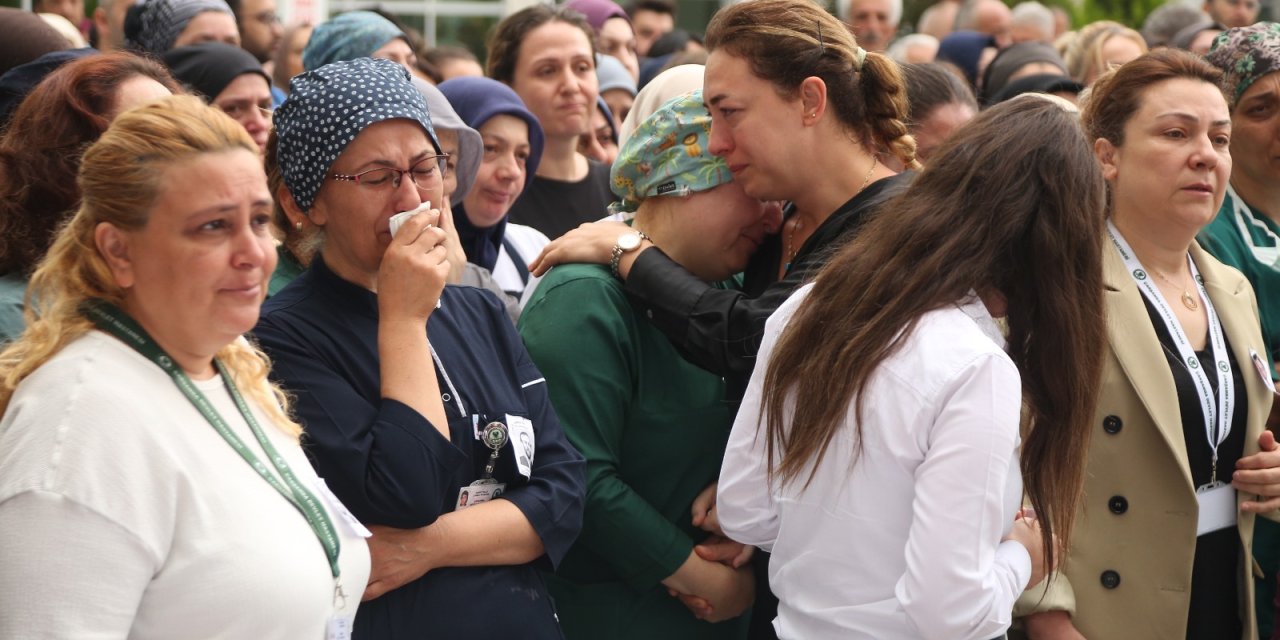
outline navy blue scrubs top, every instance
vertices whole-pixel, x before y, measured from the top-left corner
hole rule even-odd
[[[549,401],[545,381],[535,367],[499,301],[489,293],[469,287],[447,286],[429,321],[431,345],[436,354],[436,372],[450,425],[450,441],[446,441],[425,417],[401,402],[381,397],[377,341],[378,309],[376,294],[338,277],[318,255],[306,272],[265,303],[254,336],[273,361],[272,377],[295,397],[294,412],[304,426],[303,447],[319,475],[362,523],[404,528],[424,527],[455,507],[460,488],[480,479],[492,451],[476,438],[473,425],[520,415],[532,421],[536,445],[530,480],[518,472],[511,441],[502,448],[493,476],[507,487],[502,497],[520,508],[545,545],[545,556],[525,566],[435,568],[418,580],[360,606],[353,631],[356,638],[562,638],[553,607],[538,569],[553,570],[576,539],[582,520],[585,486],[583,457],[568,443]]]

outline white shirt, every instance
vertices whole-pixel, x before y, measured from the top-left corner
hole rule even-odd
[[[769,320],[757,364],[727,446],[718,488],[718,520],[729,538],[773,552],[769,566],[770,586],[780,601],[775,627],[781,639],[870,638],[988,639],[1001,634],[1010,626],[1012,607],[1031,577],[1030,554],[1016,541],[1000,542],[1011,528],[1022,494],[1018,452],[1021,391],[1019,372],[1001,347],[999,333],[978,299],[923,315],[913,333],[871,375],[865,392],[862,455],[854,461],[854,403],[849,403],[847,416],[806,490],[802,488],[809,468],[787,486],[767,486],[761,407],[763,378],[779,335],[813,286],[799,289]]]
[[[342,544],[339,564],[346,606],[335,606],[333,577],[323,548],[302,514],[264,480],[215,431],[161,369],[112,336],[94,330],[72,342],[20,384],[0,423],[0,638],[231,638],[323,640],[331,616],[353,618],[369,576],[368,546],[325,504]],[[218,377],[195,383],[250,450],[275,472]],[[277,428],[246,393],[253,414],[301,483],[311,489],[317,478],[296,441]]]
[[[504,232],[504,243],[499,248],[499,255],[492,271],[493,278],[504,291],[511,292],[519,299],[522,308],[541,278],[530,274],[528,283],[523,282],[514,261],[519,260],[527,267],[528,263],[538,256],[542,249],[551,241],[543,234],[534,228],[508,222]],[[513,256],[507,251],[506,242],[509,242],[519,255]]]

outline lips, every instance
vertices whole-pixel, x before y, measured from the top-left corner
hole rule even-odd
[[[1197,182],[1183,187],[1183,190],[1192,192],[1212,194],[1213,192],[1212,186],[1207,183],[1201,182]]]
[[[502,191],[497,191],[489,189],[482,189],[481,193],[488,199],[498,203],[504,204],[511,201],[514,197],[513,193]]]
[[[262,282],[254,282],[254,283],[241,286],[235,286],[223,289],[223,292],[236,296],[255,298],[261,295],[262,289]]]

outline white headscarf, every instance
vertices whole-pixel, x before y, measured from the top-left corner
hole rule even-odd
[[[638,92],[631,110],[619,130],[619,148],[625,145],[627,140],[639,125],[670,99],[702,88],[705,66],[696,64],[688,64],[673,67],[655,77]]]

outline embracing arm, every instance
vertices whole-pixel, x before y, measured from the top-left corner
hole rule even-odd
[[[811,272],[808,264],[799,264],[782,281],[774,283],[759,298],[748,298],[741,292],[715,288],[691,274],[648,241],[644,241],[637,250],[624,254],[619,262],[619,272],[625,282],[626,291],[650,320],[681,352],[687,360],[712,373],[744,381],[751,373],[764,331],[765,322]],[[608,264],[617,237],[632,230],[622,222],[587,223],[550,243],[530,267],[539,276],[553,265],[574,262]]]

